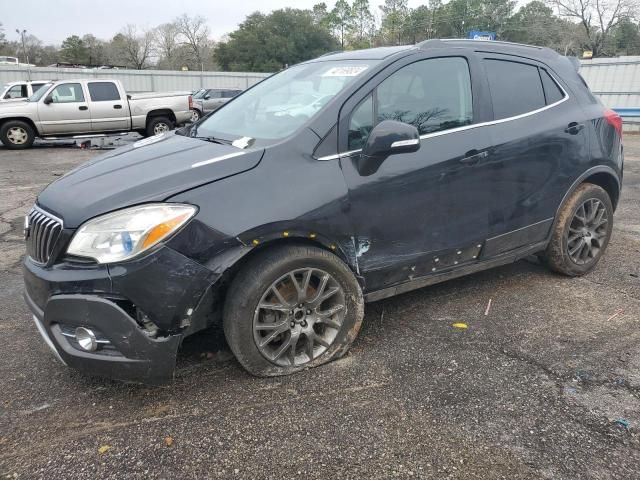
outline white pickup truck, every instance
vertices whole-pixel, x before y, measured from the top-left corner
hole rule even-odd
[[[0,104],[0,141],[9,149],[22,149],[31,147],[35,138],[91,137],[131,131],[135,131],[145,136],[156,135],[172,129],[190,120],[191,116],[192,99],[190,95],[185,93],[158,93],[127,95],[120,82],[113,80],[66,80],[47,83],[26,100]]]

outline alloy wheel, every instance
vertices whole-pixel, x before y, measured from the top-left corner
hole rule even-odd
[[[17,145],[21,145],[26,143],[28,139],[28,134],[24,128],[20,127],[13,127],[8,130],[7,135],[8,140],[13,144]]]
[[[596,259],[603,246],[606,241],[608,229],[608,214],[605,206],[599,199],[591,198],[582,203],[575,213],[568,230],[567,237],[567,252],[572,261],[579,265],[583,265]]]
[[[317,358],[330,348],[343,324],[346,312],[345,292],[339,283],[327,272],[313,268],[304,268],[288,272],[270,285],[262,296],[254,314],[253,331],[255,344],[262,355],[271,362],[281,366],[300,366],[308,363]]]
[[[157,122],[159,123],[155,124],[154,129],[153,128],[154,135],[159,135],[166,132],[170,131],[170,129],[169,125],[163,122]]]
[[[193,123],[199,121],[200,117],[200,113],[196,110],[192,110],[191,119],[190,121]]]

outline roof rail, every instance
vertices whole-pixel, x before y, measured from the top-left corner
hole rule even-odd
[[[324,54],[323,54],[316,58],[318,58],[326,56],[340,53],[344,53],[344,50],[337,50],[335,51],[328,52]]]
[[[447,38],[443,39],[433,39],[424,41],[416,44],[417,47],[423,49],[433,47],[440,47],[444,46],[449,42],[461,42],[476,43],[480,42],[490,44],[498,44],[532,48],[539,50],[544,50],[546,47],[532,45],[520,43],[497,40],[476,39],[460,38]]]

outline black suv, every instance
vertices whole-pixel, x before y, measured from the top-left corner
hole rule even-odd
[[[183,338],[222,320],[226,339],[239,362],[252,374],[263,376],[289,374],[342,356],[357,336],[366,303],[538,254],[553,270],[573,277],[590,272],[602,256],[611,236],[614,210],[619,198],[623,166],[620,118],[593,97],[571,60],[545,48],[485,41],[435,41],[415,45],[331,54],[288,68],[251,88],[193,126],[137,142],[94,159],[46,187],[26,220],[27,256],[24,263],[26,297],[41,335],[63,362],[88,373],[144,382],[160,382],[172,377],[177,350]]]

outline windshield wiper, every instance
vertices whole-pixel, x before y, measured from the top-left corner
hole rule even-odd
[[[214,143],[222,144],[227,145],[232,145],[232,141],[224,139],[211,136],[192,136],[192,138],[198,139]]]

